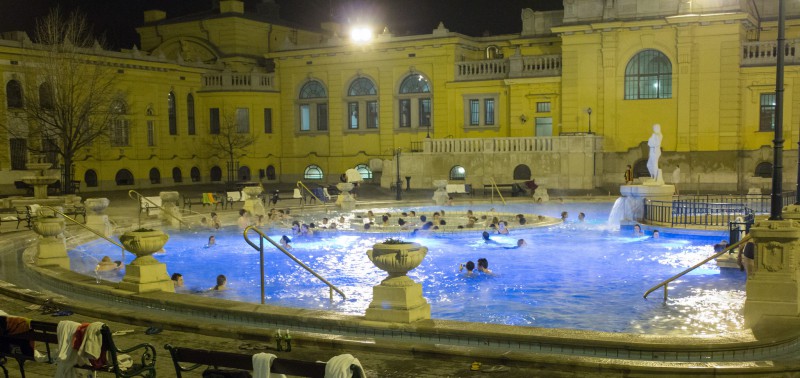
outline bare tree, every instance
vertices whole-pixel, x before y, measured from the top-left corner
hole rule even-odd
[[[36,43],[27,47],[28,57],[24,63],[25,78],[22,84],[22,102],[14,114],[20,123],[12,126],[0,124],[12,137],[26,138],[30,141],[28,149],[33,153],[57,155],[61,160],[64,192],[70,192],[72,188],[69,181],[73,178],[73,162],[98,138],[108,136],[111,126],[121,113],[119,104],[124,104],[124,95],[115,88],[116,80],[114,70],[95,54],[102,49],[99,41],[94,37],[85,16],[77,12],[65,15],[58,9],[54,9],[45,17],[37,21],[34,37]]]
[[[220,120],[218,131],[212,128],[210,137],[206,141],[206,143],[212,153],[223,155],[227,157],[227,182],[234,181],[238,167],[236,158],[245,154],[246,148],[255,143],[256,137],[250,133],[249,125],[245,119],[238,120],[235,114],[227,113],[223,113]]]

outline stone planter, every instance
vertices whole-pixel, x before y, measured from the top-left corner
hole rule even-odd
[[[263,192],[263,188],[260,186],[249,186],[243,188],[243,192],[247,197],[244,202],[243,209],[247,211],[252,215],[257,217],[260,216],[264,216],[266,213],[263,202],[261,200],[258,196]]]
[[[40,215],[33,224],[33,230],[38,234],[42,236],[38,241],[36,257],[36,266],[58,266],[65,269],[69,269],[70,265],[70,261],[67,253],[65,241],[61,236],[65,228],[65,221],[62,217],[46,216]]]
[[[446,189],[448,182],[447,180],[434,180],[433,184],[436,188],[436,189],[432,198],[435,202],[437,206],[441,206],[446,205],[449,199],[449,196]]]
[[[174,287],[167,273],[166,265],[155,259],[152,254],[162,249],[169,238],[167,234],[159,230],[138,230],[125,232],[119,239],[126,250],[138,256],[131,263],[126,266],[125,275],[120,283],[119,289],[138,293],[156,291],[163,291],[174,292]]]
[[[61,234],[62,234],[65,228],[65,222],[63,218],[59,217],[38,217],[36,221],[33,222],[33,230],[38,234],[44,237],[53,238],[57,238]]]
[[[406,273],[420,265],[427,253],[428,249],[416,243],[403,243],[393,244],[379,243],[374,245],[372,249],[367,251],[368,258],[379,268],[390,275],[378,285],[373,287],[373,299],[366,311],[365,318],[372,321],[407,323],[430,319],[430,305],[422,295],[422,285],[409,278]]]
[[[263,191],[262,187],[260,186],[246,186],[248,187],[244,187],[242,191],[247,195],[247,199],[258,199],[258,197]]]
[[[350,192],[355,186],[351,183],[339,183],[335,186],[340,190],[340,194],[337,198],[336,204],[344,211],[352,211],[355,207],[355,199]]]
[[[105,198],[90,198],[85,200],[84,205],[86,208],[90,210],[96,214],[100,214],[108,207],[110,203],[109,199]]]

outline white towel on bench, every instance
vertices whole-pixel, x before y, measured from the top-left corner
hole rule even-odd
[[[343,354],[331,358],[326,364],[325,373],[324,378],[349,378],[353,376],[353,373],[351,369],[351,365],[356,365],[361,367],[360,361],[350,354]],[[361,378],[365,378],[363,372],[363,368],[359,370]]]
[[[274,354],[262,353],[253,354],[252,360],[253,368],[253,378],[270,378],[272,377],[270,372],[272,361],[278,357]],[[278,374],[274,377],[283,378],[287,377],[283,374]]]
[[[57,328],[58,347],[56,360],[57,366],[54,378],[73,378],[77,376],[74,367],[77,358],[77,351],[72,348],[72,341],[74,334],[80,325],[81,324],[73,321],[60,321]]]

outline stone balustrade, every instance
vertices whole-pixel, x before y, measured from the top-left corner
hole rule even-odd
[[[601,144],[601,137],[594,135],[577,135],[575,136],[536,137],[494,138],[435,139],[426,139],[422,141],[422,153],[436,154],[441,153],[495,153],[518,152],[578,152],[582,151],[590,152],[593,148],[599,152]],[[593,138],[599,139],[597,143],[591,144]]]
[[[742,49],[742,55],[741,66],[774,66],[777,62],[778,46],[777,41],[765,41],[763,42],[748,42],[743,44]],[[800,39],[785,40],[784,53],[784,60],[785,64],[800,64],[800,54],[798,54],[798,47],[800,44]]]
[[[267,73],[251,72],[247,73],[225,72],[207,73],[202,76],[202,91],[237,90],[266,91],[278,91],[275,81],[275,77],[274,73]]]
[[[461,62],[456,63],[455,72],[455,81],[483,80],[528,77],[536,77],[557,76],[561,76],[561,55],[527,56],[515,55],[505,59],[497,59]]]

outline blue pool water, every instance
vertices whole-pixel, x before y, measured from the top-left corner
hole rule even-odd
[[[493,236],[497,243],[485,244],[480,237],[480,231],[415,238],[403,237],[429,247],[428,255],[419,267],[408,274],[411,278],[423,284],[424,295],[431,304],[432,318],[512,325],[655,334],[717,334],[742,329],[745,277],[739,270],[718,269],[713,261],[670,284],[669,299],[665,304],[660,290],[643,299],[646,290],[712,254],[712,245],[724,237],[723,231],[696,235],[661,230],[661,238],[635,237],[629,229],[620,230],[606,224],[611,203],[569,203],[561,204],[518,205],[497,210],[510,213],[522,212],[559,217],[561,210],[569,211],[570,217],[565,224],[529,230],[512,230],[510,236]],[[347,294],[345,301],[337,295],[330,301],[327,287],[277,250],[267,249],[265,271],[267,303],[274,305],[335,311],[344,314],[363,315],[372,298],[372,288],[387,276],[369,261],[365,252],[388,234],[322,233],[310,239],[295,238],[292,253]],[[245,243],[240,230],[234,227],[216,233],[217,245],[205,249],[209,232],[172,232],[164,254],[155,254],[156,258],[167,264],[168,272],[182,272],[188,288],[200,295],[210,295],[239,301],[260,302],[259,253]],[[118,260],[119,251],[94,241],[71,252],[74,270],[86,272],[104,254]],[[459,263],[486,257],[495,274],[470,277],[458,272]],[[222,292],[207,292],[219,273],[228,276],[229,290]],[[519,237],[527,240],[529,246],[519,249],[508,249]],[[276,240],[287,230],[272,229],[265,232]],[[578,211],[587,213],[587,222],[577,223]],[[470,209],[486,211],[490,206],[476,206]],[[449,207],[448,211],[463,211],[467,208]],[[122,274],[105,278],[118,281]],[[431,214],[434,209],[420,209]],[[133,256],[126,254],[127,263]]]

